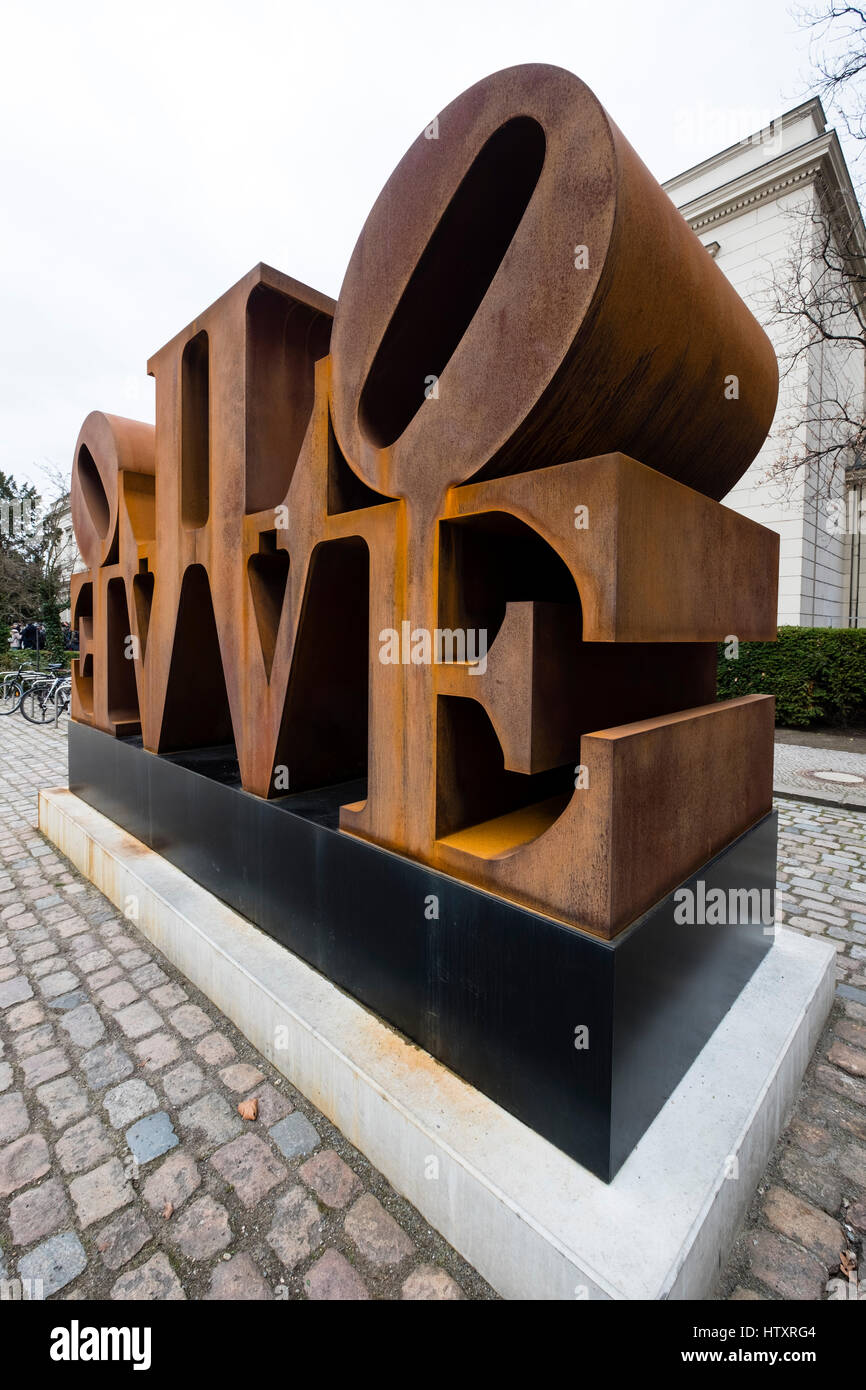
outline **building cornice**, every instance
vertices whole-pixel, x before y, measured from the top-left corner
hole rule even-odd
[[[701,235],[767,200],[775,199],[800,185],[814,183],[834,219],[842,218],[844,210],[855,227],[862,254],[866,255],[866,236],[859,207],[836,132],[831,130],[679,206],[679,211],[697,234]],[[665,189],[670,193],[678,180],[673,180]]]
[[[676,193],[680,186],[690,183],[698,176],[722,167],[742,152],[744,148],[762,143],[764,131],[758,131],[699,163],[663,182],[662,186],[676,202]],[[826,132],[826,117],[819,97],[814,97],[774,119],[765,130],[769,131],[773,138],[793,124],[799,123],[804,117],[811,115],[815,119],[816,136]]]

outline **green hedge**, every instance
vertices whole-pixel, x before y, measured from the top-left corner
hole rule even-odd
[[[779,627],[777,643],[740,643],[738,659],[725,659],[725,644],[720,644],[718,694],[721,700],[752,693],[773,694],[776,699],[776,723],[785,726],[804,727],[817,723],[839,725],[866,720],[866,629]]]

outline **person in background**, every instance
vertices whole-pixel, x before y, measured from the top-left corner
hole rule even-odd
[[[39,624],[31,620],[25,626],[21,635],[21,647],[28,650],[41,650],[45,646],[43,633]]]

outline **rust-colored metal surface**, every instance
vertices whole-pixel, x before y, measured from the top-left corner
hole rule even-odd
[[[80,433],[73,468],[73,520],[87,571],[74,577],[72,606],[82,643],[73,686],[73,717],[119,736],[139,731],[153,753],[234,742],[243,787],[266,798],[367,778],[366,799],[342,807],[341,828],[598,935],[610,938],[771,808],[773,701],[759,696],[715,705],[716,642],[775,637],[778,536],[719,504],[761,448],[776,405],[777,363],[764,333],[584,83],[556,67],[524,66],[493,75],[456,99],[411,147],[376,202],[354,251],[338,303],[260,264],[150,359],[156,383],[156,427],[94,413]]]

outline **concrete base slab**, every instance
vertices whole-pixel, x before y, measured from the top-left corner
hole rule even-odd
[[[794,1098],[832,1003],[835,953],[830,945],[779,929],[772,949],[612,1183],[607,1186],[387,1026],[334,985],[65,788],[40,793],[39,824],[44,834],[246,1035],[504,1297],[511,1299],[682,1299],[708,1297]]]

